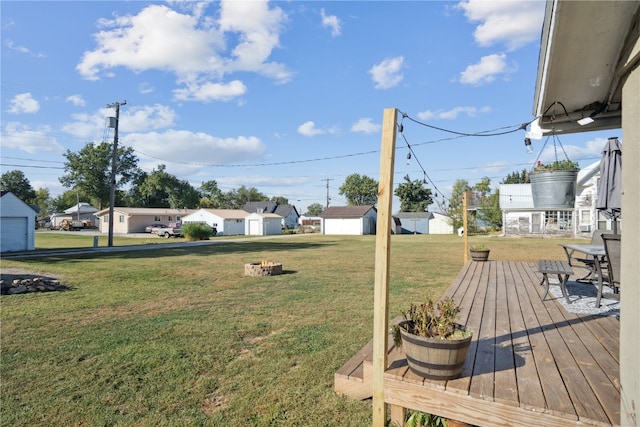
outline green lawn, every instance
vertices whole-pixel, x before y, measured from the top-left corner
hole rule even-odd
[[[367,426],[371,424],[371,403],[355,401],[333,393],[333,374],[372,337],[375,236],[352,237],[308,235],[285,238],[222,242],[213,245],[182,248],[156,248],[145,251],[2,262],[2,268],[17,267],[60,278],[71,290],[63,292],[1,296],[1,426]],[[410,301],[421,300],[428,294],[438,298],[457,275],[463,263],[463,242],[458,236],[392,236],[390,285],[390,316],[396,316]],[[491,259],[528,260],[565,257],[557,239],[471,238],[470,243],[485,242],[491,249]],[[279,276],[259,278],[244,276],[244,264],[264,260],[281,262],[285,273]],[[46,234],[37,234],[36,247],[43,247],[39,239]]]

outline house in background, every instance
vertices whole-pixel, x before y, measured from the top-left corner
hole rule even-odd
[[[605,230],[611,229],[611,222],[602,216],[596,209],[597,195],[599,180],[599,162],[595,162],[581,169],[577,177],[575,208],[566,209],[548,210],[534,207],[530,184],[501,184],[500,189],[500,207],[503,213],[503,234],[508,235],[563,235],[581,237],[590,237],[593,232],[598,229]]]
[[[201,223],[206,224],[216,230],[216,235],[245,235],[245,218],[249,215],[245,210],[227,209],[207,209],[203,208],[181,218],[183,223]]]
[[[299,224],[303,229],[307,229],[315,232],[321,230],[322,220],[319,216],[306,216],[302,215],[299,219]]]
[[[376,233],[377,211],[373,205],[365,205],[363,206],[346,206],[328,207],[319,215],[322,220],[322,232],[326,235],[370,235]]]
[[[282,234],[282,229],[281,225],[282,217],[272,213],[250,213],[245,218],[245,235],[277,235]]]
[[[249,202],[244,205],[243,210],[249,213],[270,213],[278,215],[282,217],[281,226],[283,228],[291,229],[299,227],[299,221],[300,215],[294,205],[287,204],[281,205],[274,201],[263,201],[261,202]]]
[[[35,250],[35,224],[37,212],[34,209],[12,193],[7,191],[0,192],[0,252],[31,250]]]
[[[150,208],[140,208],[114,207],[114,211],[113,232],[122,234],[133,233],[141,233],[145,232],[145,227],[152,224],[159,223],[167,225],[175,223],[180,223],[183,217],[196,211],[192,209]],[[97,224],[102,233],[109,233],[109,209],[105,209],[94,213],[98,220]]]
[[[84,221],[87,220],[94,222],[96,221],[95,213],[99,210],[88,203],[82,202],[69,208],[64,211],[64,215],[68,217],[67,219],[78,220]]]

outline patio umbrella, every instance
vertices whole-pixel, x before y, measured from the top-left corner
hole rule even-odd
[[[602,153],[602,157],[600,165],[600,181],[597,198],[596,209],[602,212],[605,217],[613,220],[613,232],[617,235],[617,219],[621,217],[621,204],[622,164],[621,153],[622,149],[619,141],[616,137],[608,138],[608,140]]]

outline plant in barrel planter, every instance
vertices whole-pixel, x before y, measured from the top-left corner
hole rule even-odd
[[[405,353],[410,370],[416,374],[428,379],[445,380],[456,378],[461,373],[472,337],[472,332],[457,322],[460,309],[453,299],[446,297],[436,303],[429,297],[423,304],[411,304],[409,310],[403,314],[405,319],[393,327],[394,344],[403,348]]]
[[[568,160],[557,160],[549,164],[538,163],[530,174],[530,179],[534,208],[573,208],[575,203],[577,176],[580,169],[578,163]]]
[[[490,253],[490,249],[485,247],[484,245],[475,245],[470,247],[470,253],[473,261],[487,261]]]

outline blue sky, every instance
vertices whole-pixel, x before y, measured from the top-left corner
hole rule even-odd
[[[464,133],[501,133],[533,120],[533,103],[544,1],[234,1],[217,2],[73,1],[1,1],[1,173],[20,168],[35,188],[47,187],[54,197],[65,190],[59,182],[67,149],[77,153],[87,142],[113,141],[113,130],[106,127],[106,118],[116,113],[106,105],[126,101],[120,110],[119,143],[134,148],[141,168],[148,172],[165,163],[168,172],[197,186],[214,179],[223,191],[252,186],[268,196],[285,196],[303,214],[311,203],[327,204],[327,184],[331,207],[347,204],[338,191],[348,175],[356,173],[378,179],[383,109],[396,108],[407,115],[397,142],[394,182],[397,186],[406,174],[413,180],[427,178],[427,186],[447,198],[456,179],[466,179],[472,185],[487,175],[495,186],[510,172],[529,168],[538,157],[543,161],[553,160],[555,151],[585,166],[597,161],[608,136],[620,136],[620,131],[559,135],[555,149],[553,137],[533,141],[533,154],[525,152],[525,129],[498,136],[462,137],[435,128]],[[408,142],[415,153],[407,162]]]

